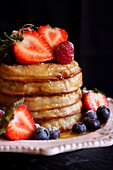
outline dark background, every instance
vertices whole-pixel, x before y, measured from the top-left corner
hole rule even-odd
[[[0,37],[4,38],[2,34],[5,30],[9,35],[12,30],[17,30],[22,27],[26,23],[30,23],[36,26],[44,25],[48,24],[54,27],[58,27],[62,28],[66,30],[69,36],[69,40],[74,44],[75,48],[75,60],[78,61],[83,70],[83,77],[84,85],[89,89],[97,88],[101,91],[105,92],[108,97],[113,97],[113,66],[112,62],[113,58],[113,1],[111,0],[26,0],[20,1],[0,0]],[[109,147],[107,148],[89,149],[63,154],[51,157],[37,156],[33,155],[15,154],[11,154],[1,153],[0,156],[1,167],[19,169],[41,169],[45,170],[47,169],[51,170],[56,169],[68,169],[72,170],[79,169],[112,169],[113,163],[113,147]]]
[[[49,24],[53,27],[60,27],[66,30],[69,36],[69,40],[73,42],[75,47],[75,60],[78,61],[83,70],[84,80],[84,86],[87,86],[88,89],[98,88],[101,91],[105,92],[106,96],[113,97],[113,92],[112,88],[113,82],[112,78],[113,72],[113,66],[112,62],[113,54],[113,1],[111,0],[23,0],[15,1],[1,0],[0,7],[0,37],[3,37],[2,34],[5,30],[9,35],[13,29],[17,30],[22,27],[26,23],[31,23],[37,26]]]

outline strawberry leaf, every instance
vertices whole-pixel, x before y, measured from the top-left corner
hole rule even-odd
[[[7,110],[7,114],[5,119],[7,120],[5,121],[10,121],[13,116],[14,112],[14,110],[22,104],[23,104],[24,100],[24,98],[21,99],[13,104],[13,106],[12,106]]]
[[[94,91],[97,93],[101,93],[105,96],[106,96],[104,92],[101,91],[96,88],[94,88]]]
[[[7,128],[7,126],[9,122],[4,122],[4,123],[0,130],[0,135],[4,134],[6,132]]]

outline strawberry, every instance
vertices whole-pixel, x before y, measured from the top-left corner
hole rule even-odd
[[[41,34],[48,43],[52,48],[54,50],[57,45],[58,47],[59,43],[66,41],[68,39],[68,35],[66,31],[60,28],[53,28],[48,25],[44,26],[40,26],[38,29],[38,33]]]
[[[52,49],[49,45],[39,33],[33,30],[28,30],[30,31],[26,31],[23,33],[23,37],[24,39],[20,42],[16,42],[14,45],[14,53],[17,61],[23,64],[30,64],[34,63],[45,62],[53,59],[54,57]]]
[[[30,138],[33,132],[35,131],[36,127],[33,119],[31,114],[26,105],[22,104],[14,110],[14,118],[10,120],[7,126],[7,129],[5,134],[9,139],[14,140],[21,140],[25,139]]]
[[[109,104],[107,99],[106,96],[105,97],[102,93],[98,93],[91,91],[88,92],[88,93],[84,95],[83,100],[84,110],[86,111],[90,110],[94,110],[96,112],[98,107],[102,105],[109,107]]]

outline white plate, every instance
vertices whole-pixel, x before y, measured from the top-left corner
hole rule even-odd
[[[7,140],[4,138],[0,138],[0,152],[18,152],[23,153],[34,154],[51,155],[59,154],[60,153],[72,151],[81,149],[86,148],[102,147],[109,146],[113,144],[113,99],[109,98],[108,97],[111,113],[110,118],[104,126],[98,130],[85,135],[71,138],[65,139],[52,140],[44,141],[38,140],[40,141],[33,140],[29,140],[11,141]]]

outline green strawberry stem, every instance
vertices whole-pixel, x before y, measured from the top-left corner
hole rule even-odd
[[[30,24],[26,24],[22,27],[21,32],[22,33],[18,33],[18,31],[13,31],[11,35],[9,37],[6,32],[4,32],[4,36],[7,38],[4,40],[0,39],[0,56],[1,58],[6,54],[4,53],[12,54],[12,53],[14,50],[14,44],[18,42],[21,42],[24,38],[23,37],[23,33],[26,31],[28,31],[28,28],[31,28],[35,25]]]
[[[11,41],[15,43],[18,42],[12,38],[8,36],[6,32],[4,32],[5,37]]]
[[[31,28],[35,26],[32,24],[26,24],[22,27],[21,32],[22,35],[25,31],[28,31],[27,27],[28,28]],[[26,26],[27,28],[25,28]]]

